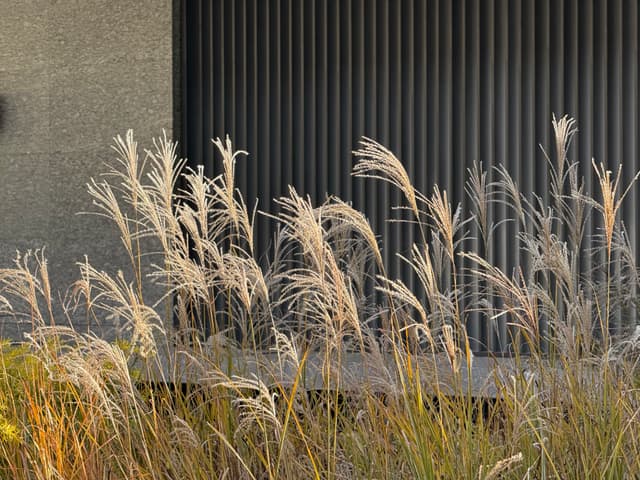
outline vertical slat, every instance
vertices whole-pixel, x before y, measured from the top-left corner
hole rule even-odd
[[[495,115],[495,89],[494,82],[495,60],[495,25],[494,0],[490,0],[480,10],[480,64],[479,81],[480,101],[479,105],[480,115],[479,131],[480,137],[480,159],[488,170],[495,166],[495,133],[494,129]],[[496,351],[502,349],[503,339],[502,327],[498,329],[488,329],[486,343],[489,350]],[[489,261],[494,262],[501,246],[492,241],[489,250],[486,254]],[[496,221],[494,208],[489,208],[488,222]]]
[[[578,88],[580,93],[579,98],[579,113],[577,119],[580,129],[580,133],[577,139],[581,159],[590,158],[593,154],[592,142],[593,138],[593,45],[594,39],[593,26],[593,0],[587,0],[578,3],[579,43],[579,81]],[[591,271],[593,262],[589,252],[592,247],[591,235],[593,234],[593,215],[589,215],[584,229],[588,235],[583,242],[583,247],[581,259],[581,265],[585,271]],[[582,165],[582,172],[587,190],[593,193],[593,171],[590,164]]]
[[[355,56],[353,52],[354,36],[352,11],[355,5],[351,4],[346,8],[341,8],[336,3],[336,14],[339,21],[339,36],[337,40],[338,59],[340,67],[339,90],[339,104],[338,115],[341,127],[338,133],[339,148],[338,148],[337,158],[343,166],[340,177],[340,190],[345,200],[351,202],[354,198],[354,182],[351,176],[352,152],[354,145],[354,125],[353,112],[356,101],[356,94],[354,94],[354,68]]]
[[[508,72],[509,78],[508,90],[509,94],[508,107],[508,121],[509,125],[508,146],[508,158],[504,165],[519,185],[523,185],[523,167],[522,154],[526,144],[527,132],[523,125],[527,104],[522,101],[526,91],[523,84],[524,78],[524,72],[528,68],[523,47],[523,7],[521,2],[509,2],[508,9],[509,30],[508,45]],[[527,267],[520,254],[522,246],[517,236],[521,228],[518,219],[505,225],[506,235],[510,245],[510,259],[508,272],[517,272]],[[504,217],[515,217],[514,212],[510,209],[504,209]],[[509,339],[516,333],[514,327],[508,330]],[[500,199],[505,200],[503,195]]]
[[[258,57],[257,48],[258,44],[257,25],[257,0],[247,0],[246,40],[247,44],[247,149],[250,155],[247,159],[247,172],[254,172],[247,178],[247,196],[251,203],[258,199],[260,208],[266,208],[264,199],[258,197],[258,175],[255,174],[258,170],[261,159],[258,147],[258,100],[259,96],[258,87],[259,74],[257,61]],[[256,236],[257,246],[263,245],[261,232],[258,231]]]
[[[607,70],[607,6],[605,0],[594,0],[594,41],[593,92],[593,150],[592,154],[597,164],[601,163],[608,164],[606,133],[608,118],[608,114],[606,102]],[[593,260],[598,269],[596,280],[603,282],[607,280],[607,266],[603,267],[607,258],[604,250],[600,248],[595,251]],[[603,224],[602,217],[599,212],[594,212],[594,224],[593,235],[600,235],[598,245],[602,245]],[[606,324],[609,320],[602,317],[605,312],[607,305],[606,297],[601,293],[599,309],[599,320]],[[601,201],[600,189],[596,178],[593,178],[592,190],[597,200]]]
[[[275,32],[269,32],[269,26],[271,11],[270,4],[261,0],[256,0],[256,23],[257,27],[256,38],[256,101],[257,107],[256,142],[257,174],[258,172],[257,186],[261,203],[263,209],[271,210],[273,205],[271,177],[272,166],[268,160],[271,146],[270,126],[272,122],[271,115],[271,101],[270,96],[272,79],[270,75],[271,55],[270,43],[271,37]],[[268,232],[272,223],[265,216],[259,216],[257,221],[258,227],[258,248],[265,251],[270,241]],[[279,160],[270,159],[273,164]]]
[[[466,165],[464,147],[465,141],[455,141],[456,137],[465,139],[465,113],[466,97],[465,78],[466,72],[465,49],[465,19],[466,1],[453,2],[451,10],[451,58],[452,92],[457,92],[452,98],[451,106],[452,116],[452,130],[451,157],[454,171],[462,172],[466,170]],[[459,199],[465,215],[469,212],[464,200],[464,185],[465,175],[451,175],[451,189],[448,193],[453,208],[457,207],[455,202]],[[478,350],[475,340],[478,336],[478,321],[467,320],[467,332],[471,340],[473,350]],[[465,297],[470,292],[464,292],[460,297],[460,306],[463,311],[466,306]],[[459,257],[456,261],[459,271],[462,267],[462,261]]]
[[[535,159],[534,155],[536,147],[535,134],[535,91],[536,75],[535,52],[535,25],[534,21],[535,15],[535,0],[527,0],[523,2],[522,15],[522,48],[524,61],[522,75],[523,81],[522,94],[523,142],[520,165],[522,166],[519,182],[525,192],[532,192],[534,188],[534,173]]]
[[[623,45],[622,71],[623,113],[623,145],[622,155],[624,163],[624,185],[629,184],[640,167],[638,159],[638,117],[640,109],[638,97],[638,3],[633,0],[628,0],[623,3],[622,11]],[[640,228],[640,209],[638,209],[638,195],[636,187],[629,191],[626,201],[627,212],[626,216],[626,226],[628,230],[630,244],[634,252],[638,253],[638,232]]]
[[[521,36],[523,57],[522,66],[522,109],[521,113],[522,123],[522,139],[519,163],[520,167],[519,176],[516,180],[522,192],[528,200],[532,201],[532,194],[535,188],[535,173],[537,142],[536,133],[536,100],[535,91],[537,68],[536,62],[535,37],[536,33],[535,24],[535,0],[524,0],[521,13],[522,37]],[[523,274],[527,276],[531,265],[528,258],[524,256],[521,266]],[[530,223],[521,227],[529,233],[533,233]],[[517,329],[513,328],[510,332],[517,333]]]
[[[293,70],[292,65],[293,37],[291,0],[281,0],[280,10],[281,24],[280,48],[281,76],[281,122],[279,130],[277,134],[280,140],[281,148],[281,172],[282,176],[278,190],[279,194],[283,193],[286,186],[290,184],[294,184],[294,178],[293,139],[294,139],[292,118],[293,114]]]
[[[608,166],[613,172],[617,172],[619,167],[625,163],[622,153],[622,133],[623,133],[621,99],[622,85],[622,35],[621,0],[612,0],[607,3],[606,7],[607,11],[606,30],[607,34],[606,53],[606,61],[607,83],[605,101],[607,107],[606,140],[606,156],[603,160],[607,162]],[[623,330],[623,313],[622,308],[615,308],[615,312],[611,327],[613,333],[619,335]],[[623,288],[621,280],[620,255],[615,255],[615,266],[612,270],[615,287],[618,292]],[[623,207],[620,220],[625,221],[625,209]]]
[[[607,162],[607,147],[606,136],[608,120],[609,120],[606,100],[607,74],[607,0],[595,0],[594,17],[594,70],[593,74],[594,78],[594,94],[593,98],[594,112],[593,122],[595,143],[594,146],[594,156],[597,162]]]
[[[485,159],[481,158],[480,149],[480,75],[480,10],[478,2],[472,1],[467,4],[464,30],[466,31],[465,48],[466,53],[464,58],[465,70],[465,130],[466,134],[462,143],[465,158],[467,162],[483,162],[483,168],[487,165]],[[470,333],[473,339],[474,348],[483,351],[488,349],[487,341],[492,330],[490,323],[482,316],[474,313],[470,325]],[[484,255],[483,251],[482,240],[478,238],[474,246],[474,250]],[[474,298],[478,298],[482,285],[475,285],[473,289]],[[475,229],[475,236],[479,237],[479,230]]]
[[[293,146],[292,152],[293,184],[298,188],[304,187],[305,183],[306,164],[305,137],[307,118],[305,106],[305,98],[308,94],[305,79],[305,67],[307,43],[304,32],[305,22],[305,14],[303,2],[292,0],[292,46],[292,55],[291,64],[293,79],[292,97],[293,118],[292,122]]]
[[[427,164],[430,160],[428,146],[428,56],[427,52],[430,46],[426,29],[428,11],[430,7],[430,3],[426,1],[415,3],[413,22],[413,27],[415,47],[413,53],[413,62],[415,62],[414,77],[414,91],[415,105],[413,117],[414,127],[414,134],[413,143],[414,147],[413,180],[416,187],[425,191],[423,187],[428,174]],[[426,293],[421,289],[416,289],[416,295],[425,303]],[[415,237],[411,237],[411,241],[419,241],[417,227]],[[415,281],[414,285],[419,284]]]
[[[357,139],[361,136],[367,134],[365,123],[366,114],[365,110],[366,106],[366,90],[365,92],[366,76],[365,57],[364,53],[366,37],[364,22],[354,21],[352,27],[352,54],[353,64],[352,69],[353,73],[352,82],[353,102],[351,110],[352,114],[352,138],[354,143],[353,147],[355,148]],[[354,207],[363,209],[366,204],[365,198],[366,194],[365,183],[367,182],[357,181],[353,179],[353,195]],[[364,5],[366,0],[354,0],[352,7],[352,18],[362,18],[364,15]]]
[[[224,57],[225,42],[223,25],[225,12],[224,0],[217,0],[213,2],[203,2],[205,17],[209,23],[214,25],[213,29],[208,30],[208,48],[210,55],[203,58],[205,71],[218,71],[219,74],[210,75],[208,84],[205,91],[204,110],[205,121],[204,126],[204,154],[208,159],[213,157],[214,161],[205,163],[205,175],[214,176],[214,172],[220,171],[221,165],[220,157],[214,149],[211,139],[217,137],[223,137],[227,133],[224,115],[225,72]]]
[[[362,10],[363,18],[368,18],[369,22],[364,22],[364,41],[362,45],[362,50],[364,58],[364,95],[362,100],[364,104],[364,135],[373,138],[378,138],[379,134],[377,130],[377,89],[378,57],[377,52],[378,46],[377,15],[376,2],[368,0],[363,0],[363,6]],[[379,232],[380,220],[376,206],[377,185],[371,180],[365,181],[364,202],[358,206],[369,216],[374,231]],[[386,252],[387,248],[382,251]]]
[[[549,81],[550,97],[550,107],[551,113],[559,117],[564,113],[564,94],[565,96],[564,81],[565,71],[569,67],[565,53],[567,50],[565,43],[565,18],[567,7],[567,2],[552,2],[548,13],[550,17],[548,43],[549,41],[549,69],[550,77]],[[551,145],[545,145],[545,149],[551,149]],[[549,152],[551,156],[553,152]]]
[[[225,135],[228,134],[237,140],[235,133],[235,126],[238,104],[238,98],[236,94],[238,79],[236,72],[237,65],[241,62],[235,61],[238,56],[236,52],[235,33],[235,26],[236,6],[239,4],[234,0],[225,0],[223,3],[222,19],[227,18],[229,19],[222,30],[221,34],[223,41],[221,56],[226,79],[222,84],[223,100],[221,108],[223,112]]]
[[[303,53],[304,65],[304,88],[303,95],[305,122],[304,149],[304,156],[301,161],[305,161],[305,169],[304,184],[299,187],[304,193],[315,197],[316,189],[315,190],[317,172],[316,157],[316,134],[317,128],[316,105],[316,81],[316,22],[314,21],[316,0],[302,1],[303,7],[304,37],[305,49]]]
[[[578,15],[578,6],[581,0],[567,0],[564,9],[564,19],[563,30],[565,34],[565,38],[564,42],[565,46],[564,62],[566,67],[563,90],[564,90],[565,106],[562,112],[557,113],[564,113],[576,118],[578,114],[578,103],[579,89],[577,88],[579,83],[578,75],[579,55],[578,49],[580,48],[578,37],[579,24]],[[573,152],[577,154],[577,149],[574,144]]]
[[[432,49],[432,45],[428,40],[428,36],[426,28],[429,2],[425,1],[416,3],[414,22],[415,41],[414,60],[416,64],[415,73],[415,91],[416,107],[414,111],[415,125],[415,136],[413,140],[415,146],[414,181],[418,188],[423,187],[427,176],[427,162],[431,160],[428,142],[429,122],[428,118],[429,98],[428,82],[429,78],[428,67],[428,51]]]
[[[451,195],[452,183],[451,173],[454,168],[452,160],[452,141],[451,134],[452,116],[451,112],[452,94],[452,14],[450,1],[441,1],[439,7],[439,18],[440,40],[438,62],[438,79],[440,96],[439,105],[439,112],[440,134],[438,140],[439,146],[437,158],[440,159],[439,185]]]
[[[427,164],[427,174],[417,186],[425,193],[429,193],[433,184],[439,180],[439,167],[443,160],[439,158],[438,141],[440,137],[439,106],[440,97],[439,64],[440,45],[438,32],[440,0],[433,0],[427,11],[427,54],[427,81],[426,85],[427,93],[427,155],[424,160]]]
[[[401,119],[401,142],[404,162],[411,179],[415,182],[416,176],[416,163],[421,160],[416,157],[415,138],[416,134],[415,121],[415,114],[417,98],[415,94],[416,63],[414,58],[417,40],[415,36],[414,21],[417,9],[413,2],[403,2],[398,25],[400,35],[397,55],[400,63],[401,75],[401,85],[402,91],[398,114]],[[415,239],[416,233],[414,225],[412,222],[405,224],[402,232],[399,236],[399,244],[408,259],[411,246]],[[400,274],[412,291],[416,291],[416,283],[410,267],[407,263],[403,262]],[[405,212],[403,219],[408,220],[413,220],[409,212]],[[400,195],[396,195],[394,201],[399,205],[401,201]]]
[[[328,85],[328,63],[327,40],[327,0],[320,0],[315,2],[316,44],[316,67],[315,71],[317,88],[315,97],[316,105],[316,133],[317,137],[315,154],[316,160],[316,181],[312,198],[317,204],[325,200],[330,159],[328,157],[327,133],[328,125],[328,111],[327,107],[328,101],[327,89]]]
[[[452,68],[451,72],[452,78],[452,116],[451,153],[453,160],[453,167],[455,171],[460,172],[466,171],[467,162],[465,155],[465,141],[457,141],[457,138],[466,139],[465,121],[466,117],[467,92],[466,77],[467,62],[465,57],[466,49],[466,30],[465,25],[466,7],[467,1],[453,2],[451,14],[451,31],[452,53],[451,58]],[[464,187],[465,175],[451,175],[451,198],[462,200],[464,206],[467,207],[464,197]]]
[[[550,13],[549,0],[535,0],[535,16],[528,20],[534,22],[535,40],[535,62],[536,66],[535,79],[535,99],[534,103],[535,133],[534,143],[537,147],[534,156],[535,163],[534,174],[534,191],[549,205],[549,194],[547,168],[544,156],[540,150],[539,146],[543,146],[546,150],[550,144],[551,119],[550,90]]]
[[[185,15],[189,20],[194,28],[186,30],[192,35],[186,35],[185,46],[186,50],[185,59],[185,90],[191,94],[187,96],[183,116],[184,133],[188,132],[186,151],[192,160],[202,159],[202,137],[203,133],[201,108],[202,102],[202,87],[201,82],[205,80],[206,76],[202,70],[202,36],[205,29],[202,24],[201,2],[186,2]]]
[[[323,193],[323,197],[327,194],[341,192],[341,183],[344,178],[348,178],[350,168],[344,168],[340,153],[341,122],[340,107],[340,78],[341,74],[340,51],[340,28],[339,5],[338,0],[329,0],[326,12],[326,34],[327,84],[327,142],[326,162],[328,169],[328,178]]]
[[[231,138],[237,148],[250,152],[247,142],[248,123],[247,104],[248,99],[247,92],[248,77],[247,58],[246,7],[246,0],[236,2],[233,21],[234,25],[234,37],[233,35],[235,66],[230,67],[235,69],[235,99],[227,104],[235,112],[235,123],[230,133]],[[248,176],[250,171],[247,167],[250,158],[242,157],[237,165],[236,171],[237,185],[240,191],[248,192]],[[253,205],[252,199],[247,199],[249,205]]]
[[[267,69],[266,73],[269,77],[269,87],[267,91],[269,106],[267,123],[270,127],[264,130],[268,131],[269,150],[264,149],[268,154],[269,161],[267,165],[268,171],[269,193],[267,197],[270,203],[269,208],[271,209],[273,204],[271,200],[275,197],[281,196],[284,170],[285,170],[282,153],[281,131],[282,127],[282,73],[281,52],[281,37],[282,37],[280,8],[281,0],[268,0],[269,15],[268,40],[265,45],[269,50]],[[270,221],[269,229],[273,228]]]
[[[389,145],[390,141],[389,123],[389,76],[390,72],[389,33],[389,2],[382,0],[377,0],[375,17],[376,31],[376,70],[374,74],[378,79],[376,91],[376,139],[384,144]],[[376,212],[377,220],[376,225],[383,238],[389,238],[390,226],[385,220],[389,215],[390,211],[389,204],[389,194],[390,186],[386,184],[376,185],[375,195],[376,199]],[[389,266],[391,275],[396,277],[396,272],[393,251],[389,248],[384,248],[383,253],[384,262]]]
[[[495,101],[494,112],[494,165],[508,165],[508,140],[513,134],[507,121],[509,91],[507,66],[508,58],[508,0],[496,0],[494,8],[494,27],[495,31],[494,44],[494,97]],[[513,247],[507,247],[513,244],[513,238],[507,237],[505,228],[500,228],[495,231],[493,241],[497,247],[494,257],[497,265],[504,271],[509,272],[509,259],[513,254]],[[498,349],[503,350],[507,347],[509,341],[506,322],[502,322],[499,337],[500,341]],[[499,221],[509,215],[504,204],[494,204],[495,218]]]
[[[389,74],[388,89],[388,98],[387,102],[389,139],[388,144],[400,159],[404,159],[408,156],[403,147],[402,139],[403,119],[401,112],[404,94],[402,72],[402,41],[401,2],[390,2],[387,13],[388,42],[389,46],[388,55]],[[401,237],[409,237],[410,232],[403,223],[389,224],[389,243],[395,246],[390,258],[395,277],[402,277],[403,266],[397,254],[408,255]],[[401,196],[399,190],[391,187],[387,201],[385,216],[402,219],[402,212],[394,212],[389,209],[401,204]],[[405,168],[409,167],[406,161]]]

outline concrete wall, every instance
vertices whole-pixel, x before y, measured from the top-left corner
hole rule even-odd
[[[85,186],[89,179],[104,170],[102,163],[114,157],[110,148],[112,137],[132,127],[141,146],[149,145],[151,137],[160,135],[163,127],[171,134],[173,113],[172,88],[172,0],[3,0],[0,4],[0,267],[9,265],[16,251],[46,247],[53,289],[63,292],[78,276],[76,264],[86,253],[94,265],[112,271],[126,264],[116,231],[107,220],[74,213],[91,209]],[[0,316],[0,336],[17,336],[19,332],[12,319]]]

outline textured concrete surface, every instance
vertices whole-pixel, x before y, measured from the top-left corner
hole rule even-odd
[[[212,351],[209,361],[194,362],[192,358],[199,358],[198,354],[192,355],[179,351],[165,352],[161,350],[156,364],[151,364],[149,370],[142,373],[149,381],[158,382],[205,383],[216,379],[212,372],[221,373],[229,377],[236,375],[259,379],[270,387],[278,384],[291,385],[299,381],[301,389],[309,390],[337,390],[358,392],[365,390],[378,393],[399,394],[402,387],[396,360],[391,354],[365,355],[358,353],[344,353],[338,362],[334,352],[328,360],[323,354],[311,352],[303,365],[295,364],[288,358],[280,357],[275,354],[259,354],[237,351],[226,352],[217,358]],[[459,372],[454,372],[446,355],[439,353],[435,355],[423,355],[411,357],[413,368],[419,370],[425,394],[434,394],[438,392],[453,396],[469,394],[479,398],[498,398],[501,386],[510,381],[510,376],[519,373],[529,375],[534,371],[526,359],[483,357],[473,357],[470,375],[464,359]],[[406,371],[407,360],[403,358],[401,370]],[[327,377],[329,369],[333,375]]]
[[[103,164],[114,158],[110,146],[112,137],[133,127],[140,145],[145,146],[165,128],[171,134],[173,116],[172,69],[172,0],[27,0],[19,2],[0,1],[0,168],[0,268],[9,266],[16,252],[45,247],[54,291],[63,293],[78,276],[77,262],[86,254],[96,267],[112,272],[126,268],[126,261],[117,232],[107,220],[75,212],[91,210],[85,184],[104,170]],[[18,336],[28,325],[16,326],[14,317],[0,314],[0,336]],[[109,322],[104,322],[105,331],[109,329]]]

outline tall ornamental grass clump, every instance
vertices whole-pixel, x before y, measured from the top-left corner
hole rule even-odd
[[[503,166],[485,172],[479,163],[468,171],[467,191],[471,213],[452,205],[446,191],[418,192],[399,159],[378,142],[364,138],[355,153],[354,176],[379,178],[399,189],[417,233],[409,252],[397,252],[413,271],[415,289],[387,274],[378,238],[363,214],[333,196],[317,207],[292,187],[272,216],[279,226],[268,264],[261,261],[253,238],[256,213],[235,187],[235,166],[245,152],[235,151],[229,139],[215,141],[224,170],[213,179],[176,158],[176,145],[164,136],[153,141],[153,149],[141,151],[130,132],[114,141],[115,160],[104,176],[88,184],[94,211],[112,220],[130,262],[114,274],[94,268],[89,259],[79,264],[79,279],[57,306],[42,252],[30,252],[18,257],[13,267],[0,269],[0,307],[5,315],[30,322],[32,329],[21,345],[0,345],[0,477],[17,479],[404,478],[634,478],[640,475],[639,403],[637,362],[640,330],[634,330],[638,285],[636,257],[618,213],[630,185],[622,185],[621,174],[593,162],[597,190],[590,193],[568,151],[576,126],[571,118],[554,119],[555,148],[548,158],[549,198],[523,194]],[[472,315],[490,323],[502,318],[510,324],[514,368],[494,373],[495,401],[484,402],[468,389],[474,359],[465,325]],[[487,258],[493,236],[505,223],[492,223],[490,212],[495,201],[507,206],[520,250],[520,267],[508,272]],[[114,343],[68,326],[80,314],[97,323],[108,319],[118,322],[119,337]],[[354,358],[374,373],[356,387],[345,366]],[[319,391],[308,392],[310,363],[321,374]],[[586,243],[590,216],[603,227]],[[625,317],[632,328],[625,333],[611,327]]]

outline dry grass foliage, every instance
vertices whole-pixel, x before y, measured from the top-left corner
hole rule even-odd
[[[572,118],[554,118],[555,150],[548,162],[549,196],[524,195],[503,166],[487,171],[474,162],[466,187],[471,212],[466,216],[437,185],[429,195],[417,191],[399,159],[385,147],[366,137],[355,152],[354,176],[379,178],[399,189],[418,233],[409,253],[397,252],[413,272],[412,282],[388,277],[379,243],[364,214],[335,197],[318,206],[292,188],[279,200],[278,231],[269,266],[259,262],[254,240],[255,209],[250,209],[235,185],[235,166],[245,152],[235,151],[230,139],[214,141],[224,168],[218,177],[208,178],[176,157],[176,145],[164,136],[154,141],[152,149],[140,152],[131,132],[114,139],[115,160],[104,176],[88,184],[94,212],[114,221],[130,263],[114,273],[93,268],[89,259],[79,264],[79,280],[56,307],[43,252],[18,255],[14,266],[0,269],[0,313],[31,325],[31,332],[20,346],[0,344],[0,477],[17,479],[400,478],[632,478],[640,475],[639,427],[640,399],[637,387],[638,330],[627,334],[613,325],[634,325],[639,277],[631,242],[618,216],[629,185],[622,185],[620,172],[592,163],[599,190],[592,197],[569,154],[576,127]],[[515,369],[496,373],[497,400],[483,403],[467,391],[473,360],[466,324],[472,316],[489,324],[507,322]],[[519,263],[510,272],[487,257],[496,232],[508,225],[518,230]],[[94,324],[110,322],[118,326],[115,343],[70,327],[79,314]],[[355,355],[376,377],[353,390],[348,365]],[[603,229],[589,238],[586,224],[593,211],[601,216]],[[313,363],[323,389],[309,393],[308,366]],[[150,281],[162,286],[163,294],[152,299],[146,286]],[[506,205],[510,218],[494,218],[495,205]],[[434,367],[443,358],[450,375]],[[374,283],[380,294],[374,297],[367,285]],[[478,232],[478,239],[468,239],[468,230]]]

